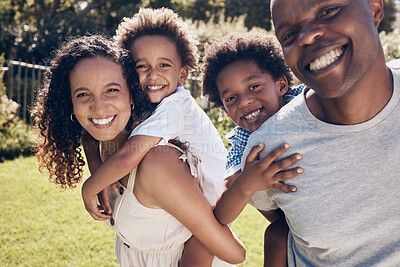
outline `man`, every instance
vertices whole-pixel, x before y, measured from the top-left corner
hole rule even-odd
[[[284,213],[290,229],[288,239],[288,266],[400,266],[400,203],[399,199],[400,179],[400,66],[387,68],[377,29],[383,15],[383,0],[274,0],[270,3],[277,37],[282,46],[286,61],[296,76],[308,86],[302,95],[297,97],[251,135],[243,159],[253,146],[264,141],[266,149],[261,156],[285,142],[290,144],[292,153],[298,152],[304,156],[299,163],[304,170],[303,174],[288,180],[288,184],[296,186],[297,192],[288,194],[274,190],[260,191],[254,194],[250,203],[258,209],[271,213],[280,208]]]

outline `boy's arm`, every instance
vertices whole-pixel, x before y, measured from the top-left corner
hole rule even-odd
[[[182,267],[211,267],[212,265],[213,260],[214,256],[198,239],[194,236],[193,236],[187,241],[186,241],[182,256],[180,262],[179,266]]]
[[[99,147],[99,141],[95,139],[88,133],[84,132],[81,137],[82,141],[82,145],[84,149],[89,170],[91,174],[95,172],[100,166],[102,162]],[[106,214],[111,214],[112,210],[109,202],[108,197],[107,189],[103,189],[98,195],[98,197],[100,204],[100,209],[104,210]]]
[[[291,165],[301,159],[300,155],[296,154],[275,163],[273,162],[290,147],[286,144],[285,144],[274,150],[261,160],[257,160],[258,154],[264,149],[264,144],[259,144],[261,145],[253,147],[246,159],[246,164],[242,173],[240,173],[230,187],[224,192],[221,195],[217,201],[214,211],[215,216],[221,224],[228,224],[237,218],[254,193],[257,191],[269,189],[275,189],[290,192],[296,191],[296,187],[281,183],[281,181],[291,178],[303,172],[302,168],[296,168],[291,170],[283,171]]]
[[[97,205],[96,198],[97,194],[111,184],[117,181],[126,175],[132,170],[138,166],[140,162],[149,150],[155,146],[161,139],[160,137],[141,135],[136,135],[129,138],[122,147],[101,164],[101,165],[84,183],[82,187],[82,196],[87,210],[95,220],[103,220],[109,217],[101,214]]]

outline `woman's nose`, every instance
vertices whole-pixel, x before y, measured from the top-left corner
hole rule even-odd
[[[92,110],[93,111],[100,115],[106,111],[107,111],[108,107],[109,107],[109,103],[105,100],[101,98],[94,98],[92,102],[91,108]]]

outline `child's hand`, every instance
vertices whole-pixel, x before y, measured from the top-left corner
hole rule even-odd
[[[267,156],[260,160],[257,159],[259,153],[264,149],[264,145],[262,142],[260,145],[253,147],[246,159],[246,163],[244,169],[237,179],[241,179],[241,186],[243,191],[249,194],[252,194],[257,191],[269,189],[275,189],[290,192],[294,192],[298,189],[294,186],[292,186],[281,183],[281,181],[291,178],[299,174],[303,173],[303,169],[300,167],[284,171],[283,170],[300,160],[303,157],[298,153],[274,163],[275,160],[287,150],[289,149],[289,144],[284,144],[270,152]]]
[[[111,216],[106,214],[104,214],[99,210],[103,209],[103,207],[97,204],[97,195],[89,195],[87,191],[87,185],[88,187],[87,181],[85,181],[82,187],[82,196],[84,203],[86,209],[92,217],[96,220],[105,220],[111,218]],[[101,195],[103,201],[104,203],[105,198],[109,208],[111,210],[108,200],[107,190],[105,188],[103,191],[98,194]],[[104,199],[104,195],[106,195],[106,196]]]

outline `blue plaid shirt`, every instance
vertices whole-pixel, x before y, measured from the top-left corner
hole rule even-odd
[[[228,150],[227,159],[225,167],[226,168],[225,173],[225,177],[230,176],[235,173],[241,169],[241,160],[246,146],[248,141],[249,135],[252,133],[245,129],[237,126],[224,137],[229,140],[232,145],[232,147]],[[305,85],[301,84],[283,96],[283,101],[284,99],[285,104],[291,101],[293,98],[301,93],[305,87]]]

